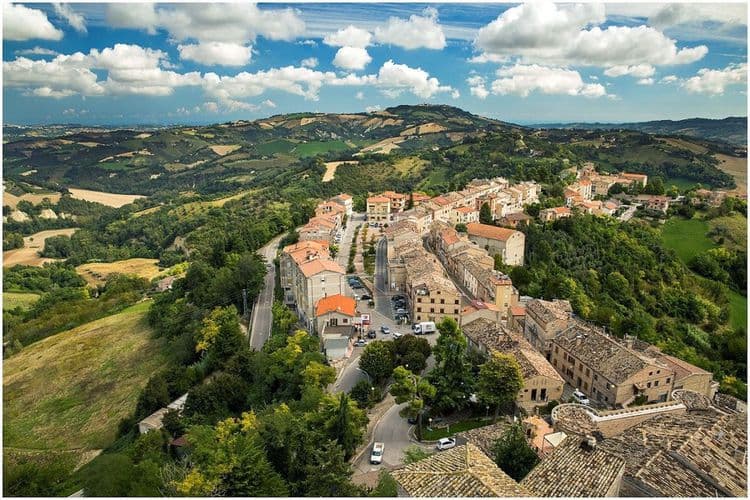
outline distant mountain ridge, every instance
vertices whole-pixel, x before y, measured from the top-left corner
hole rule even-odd
[[[682,120],[662,120],[642,122],[622,123],[603,123],[599,122],[589,123],[557,123],[528,125],[534,128],[582,129],[584,130],[613,129],[634,130],[652,134],[682,135],[692,137],[725,142],[738,146],[747,146],[747,117],[728,117],[721,119],[691,118]]]

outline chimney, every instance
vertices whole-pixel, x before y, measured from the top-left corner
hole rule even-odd
[[[597,445],[597,441],[595,437],[592,435],[586,435],[581,447],[587,450],[591,451],[595,450]]]

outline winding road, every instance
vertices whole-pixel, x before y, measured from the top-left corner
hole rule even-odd
[[[267,270],[263,289],[257,298],[253,306],[250,325],[250,347],[256,350],[260,350],[268,339],[271,333],[272,319],[272,306],[274,298],[275,280],[275,267],[273,264],[278,248],[279,243],[283,236],[283,234],[273,239],[258,251],[258,252],[270,266]]]

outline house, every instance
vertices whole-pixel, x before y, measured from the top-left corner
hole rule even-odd
[[[646,187],[647,183],[648,176],[645,174],[630,173],[624,172],[619,175],[622,179],[626,179],[639,185],[642,187]]]
[[[639,397],[643,397],[645,402],[666,402],[673,388],[675,372],[666,364],[637,352],[620,343],[597,329],[584,324],[576,323],[552,339],[551,363],[567,382],[594,400],[613,407],[624,407],[632,403]]]
[[[468,206],[462,206],[454,209],[451,213],[451,223],[455,225],[458,224],[467,224],[477,222],[479,221],[479,211],[475,208]]]
[[[316,322],[316,331],[321,332],[324,326],[350,326],[354,324],[354,320],[357,315],[357,304],[354,298],[338,294],[325,296],[317,301],[316,306],[315,314]]]
[[[552,339],[570,326],[572,319],[572,308],[568,300],[557,300],[547,301],[540,299],[532,299],[526,305],[524,327],[523,333],[525,338],[538,350],[550,359],[549,353]]]
[[[533,492],[520,485],[506,474],[486,455],[475,445],[468,443],[434,455],[393,471],[391,474],[398,484],[398,496],[421,497],[509,497],[534,496]]]
[[[541,210],[538,216],[542,222],[548,222],[557,220],[568,217],[572,216],[572,210],[568,207],[555,207],[547,209]]]
[[[395,192],[393,191],[384,191],[380,196],[384,197],[389,199],[391,213],[397,213],[403,211],[409,198],[409,195]]]
[[[597,440],[592,436],[588,437],[568,436],[529,473],[520,483],[541,497],[617,497],[620,490],[626,463],[624,459],[597,446]]]
[[[332,198],[332,201],[344,207],[344,212],[348,218],[352,216],[353,210],[353,200],[351,195],[343,193]]]
[[[528,412],[533,412],[535,407],[545,405],[550,401],[562,399],[564,381],[548,361],[523,338],[497,323],[483,317],[462,325],[462,330],[471,348],[488,356],[493,351],[497,351],[514,356],[520,365],[523,378],[523,387],[518,396],[516,404]]]
[[[433,274],[411,279],[407,287],[412,305],[412,320],[416,323],[426,321],[440,322],[448,316],[460,324],[461,302],[461,297],[460,293],[451,280],[438,274]]]
[[[601,442],[598,447],[603,450],[620,456],[626,461],[620,495],[632,497],[717,497],[747,497],[747,413],[728,414],[709,408],[678,414],[673,413],[657,415]]]
[[[501,256],[503,263],[516,266],[523,265],[525,236],[522,232],[478,223],[467,224],[467,232],[469,239],[481,247],[486,249],[491,255],[498,254]]]
[[[669,208],[670,198],[666,196],[646,195],[640,195],[635,198],[638,202],[642,203],[645,209],[653,212],[657,212],[661,213],[666,214]]]
[[[518,212],[505,215],[498,220],[498,224],[504,226],[516,228],[522,225],[528,225],[533,218],[522,212]]]
[[[507,323],[508,327],[511,331],[518,332],[523,334],[525,324],[526,310],[526,304],[519,304],[510,306],[508,321]]]
[[[367,218],[368,222],[373,222],[379,225],[383,225],[389,223],[391,220],[391,200],[384,196],[372,196],[367,198]]]
[[[329,361],[345,358],[351,355],[352,347],[352,340],[356,334],[356,327],[353,325],[328,325],[324,324],[321,329],[319,334],[320,338],[321,350]]]
[[[144,434],[152,430],[157,430],[163,427],[163,416],[171,410],[175,410],[179,412],[183,410],[186,401],[188,397],[188,393],[185,393],[177,399],[172,402],[164,408],[159,409],[147,417],[138,422],[138,429],[140,434]]]

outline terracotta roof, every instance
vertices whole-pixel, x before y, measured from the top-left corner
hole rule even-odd
[[[328,251],[329,243],[325,241],[313,240],[306,240],[308,241],[303,241],[284,247],[282,251],[284,253],[290,253],[304,249],[311,249],[321,251]]]
[[[438,196],[438,197],[433,198],[430,200],[440,206],[444,206],[450,204],[450,200],[442,196]]]
[[[321,298],[316,305],[316,317],[332,312],[336,312],[353,317],[356,315],[356,301],[351,297],[344,296],[340,294],[336,294]]]
[[[456,230],[451,228],[445,228],[440,233],[444,245],[451,245],[459,242],[460,240],[459,236]]]
[[[404,199],[408,197],[408,195],[391,191],[386,191],[381,194],[381,196],[382,196],[390,198],[399,199]]]
[[[477,236],[502,241],[507,241],[512,236],[516,234],[523,234],[518,231],[510,229],[497,227],[479,223],[469,223],[467,225],[468,235]]]
[[[306,277],[310,277],[324,271],[329,271],[341,274],[345,274],[345,270],[340,265],[334,261],[326,259],[316,259],[311,261],[300,264],[300,270]]]
[[[620,479],[625,466],[625,460],[611,453],[596,447],[592,450],[578,436],[569,436],[546,457],[520,483],[542,497],[604,497]]]
[[[514,316],[525,316],[526,314],[526,308],[522,306],[512,306],[510,307],[511,315]]]
[[[336,197],[334,197],[342,200],[351,200],[352,198],[352,196],[348,194],[344,193],[338,195]]]
[[[670,355],[663,354],[656,359],[658,359],[666,364],[675,371],[675,375],[678,380],[686,376],[694,374],[711,375],[711,372],[709,372],[685,361]]]
[[[547,301],[540,299],[531,299],[526,306],[527,314],[545,323],[555,320],[566,319],[570,318],[572,312],[572,308],[569,301],[565,300],[559,300]]]
[[[389,203],[390,199],[386,197],[382,196],[373,196],[367,198],[367,203]]]
[[[464,213],[472,213],[477,211],[475,208],[466,206],[462,206],[455,209],[457,212]]]
[[[568,207],[555,207],[550,210],[552,210],[559,215],[560,214],[570,214],[571,212],[570,208]]]
[[[392,472],[392,476],[411,497],[488,497],[533,496],[532,492],[520,485],[496,466],[494,462],[477,447],[469,443],[437,454]]]
[[[650,496],[732,496],[743,497],[747,495],[747,471],[745,459],[747,448],[747,414],[724,415],[715,411],[700,411],[681,414],[658,415],[626,430],[622,434],[602,441],[600,448],[619,454],[626,460],[625,473],[626,483],[637,491],[645,491]]]

